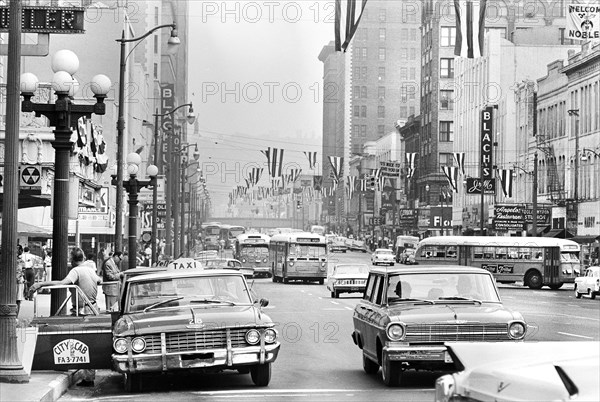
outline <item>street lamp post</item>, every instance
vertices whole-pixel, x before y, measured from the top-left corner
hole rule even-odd
[[[155,145],[154,154],[154,163],[156,166],[160,157],[159,150],[159,142],[158,119],[173,114],[178,110],[184,107],[189,107],[188,113],[186,119],[189,124],[193,124],[195,121],[195,117],[192,103],[187,103],[179,106],[168,112],[160,115],[157,110],[153,116],[155,117],[155,124],[154,141]],[[158,258],[157,246],[158,236],[158,197],[157,186],[153,186],[153,201],[152,224],[152,261],[156,262]],[[165,253],[170,256],[171,248],[171,230],[170,224],[166,231],[166,248]],[[172,137],[174,133],[172,131],[169,136],[168,165],[170,165],[170,157],[172,150]],[[167,222],[171,223],[170,208],[167,208]],[[167,197],[171,196],[170,192],[167,191]],[[169,197],[166,204],[170,205]]]
[[[121,251],[122,249],[122,228],[123,224],[122,220],[123,202],[123,158],[125,121],[124,116],[125,94],[125,76],[127,59],[131,51],[126,55],[126,43],[138,42],[144,39],[156,31],[163,28],[171,28],[171,35],[168,41],[169,53],[174,52],[180,43],[180,41],[177,35],[176,23],[156,26],[141,36],[134,38],[125,38],[125,30],[122,31],[122,38],[115,40],[120,43],[120,59],[118,105],[117,136],[117,164],[116,187],[116,208],[115,231],[115,249]]]
[[[179,246],[176,252],[177,257],[178,255],[184,252],[185,244],[185,238],[184,234],[185,224],[185,192],[186,168],[193,165],[193,163],[188,165],[187,162],[187,156],[181,159],[181,180],[180,207],[179,211],[180,215],[179,220],[176,219],[176,226],[174,229],[174,233],[176,238],[175,243],[177,246],[177,238],[179,241]],[[193,145],[195,146],[193,157],[196,162],[199,160],[200,153],[199,153],[197,144],[187,144],[182,147],[179,152],[174,152],[179,157]]]
[[[141,162],[141,156],[136,153],[129,153],[126,160],[128,166],[127,171],[129,175],[129,180],[122,183],[129,196],[128,202],[129,204],[129,236],[128,247],[129,251],[128,265],[128,269],[132,269],[136,267],[137,248],[137,228],[138,206],[138,198],[139,190],[149,186],[156,187],[157,182],[156,177],[158,173],[158,168],[154,165],[148,166],[147,173],[150,178],[149,180],[141,180],[137,179],[137,175]],[[113,174],[111,184],[117,186],[117,174]]]
[[[55,150],[55,175],[53,187],[53,233],[52,256],[52,278],[62,279],[67,275],[68,253],[69,183],[69,161],[72,144],[71,140],[72,130],[77,127],[78,119],[82,117],[89,117],[93,114],[105,115],[105,106],[104,101],[111,85],[110,79],[104,75],[97,75],[92,78],[91,89],[97,102],[92,105],[87,104],[79,105],[72,103],[72,97],[78,88],[78,82],[72,77],[79,67],[79,61],[76,55],[67,49],[56,52],[52,60],[52,67],[55,72],[51,83],[57,98],[54,104],[46,103],[35,103],[31,101],[38,86],[37,77],[30,73],[21,74],[21,93],[24,99],[21,107],[23,112],[35,112],[36,116],[45,116],[49,121],[49,125],[55,127],[53,131],[55,138],[52,145]],[[52,290],[51,297],[51,312],[57,311],[62,300],[66,295],[66,290]]]

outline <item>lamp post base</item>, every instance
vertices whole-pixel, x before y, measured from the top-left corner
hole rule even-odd
[[[23,367],[16,369],[4,369],[0,370],[0,383],[28,383],[30,379],[28,374],[24,371]]]

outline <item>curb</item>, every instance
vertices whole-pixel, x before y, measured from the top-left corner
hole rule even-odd
[[[56,379],[52,381],[48,384],[48,389],[45,394],[40,397],[40,402],[54,402],[58,400],[69,388],[73,383],[75,371],[70,371],[63,374],[58,374]]]

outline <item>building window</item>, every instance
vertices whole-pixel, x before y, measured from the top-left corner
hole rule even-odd
[[[402,28],[400,34],[400,40],[403,41],[407,41],[409,38],[409,32],[408,28]]]
[[[154,63],[153,66],[153,75],[154,79],[158,79],[158,63]]]
[[[415,48],[410,48],[410,60],[416,60],[417,49]]]
[[[378,106],[378,118],[385,118],[385,106]]]
[[[440,45],[446,47],[455,45],[456,33],[456,28],[454,27],[441,27],[440,30],[441,34]]]
[[[439,141],[442,142],[448,142],[453,141],[453,122],[451,121],[440,121],[439,124]]]
[[[367,78],[367,67],[365,66],[366,67],[361,67],[361,79],[366,80]]]
[[[385,73],[386,75],[385,67],[379,67],[378,70],[378,77],[379,81],[381,81],[385,80]]]
[[[358,86],[354,86],[353,89],[353,97],[354,99],[358,99],[360,96],[360,87]]]
[[[353,79],[358,79],[360,76],[360,67],[356,66],[354,66],[352,71]]]
[[[453,59],[451,58],[441,58],[440,61],[440,77],[443,78],[453,78],[454,76],[454,72]]]
[[[367,107],[365,106],[361,106],[361,117],[367,117]]]
[[[359,136],[360,134],[360,126],[358,125],[353,125],[352,128],[352,134],[355,136]]]
[[[155,7],[154,10],[154,25],[158,25],[160,24],[159,19],[159,7]]]
[[[358,105],[354,105],[353,108],[353,116],[356,117],[360,117],[360,106]]]
[[[154,54],[158,54],[158,37],[159,36],[155,35],[153,37],[153,44]]]
[[[362,86],[361,89],[361,98],[366,99],[367,97],[367,86]]]
[[[384,28],[380,28],[379,31],[379,37],[380,41],[385,41],[386,37],[386,29]]]
[[[453,166],[453,162],[454,162],[452,153],[440,153],[439,156],[439,162],[440,166]]]
[[[408,69],[405,67],[401,67],[400,70],[400,80],[404,80],[403,81],[408,79]]]
[[[379,86],[378,89],[378,98],[381,100],[385,99],[385,87],[381,86]]]
[[[385,135],[385,125],[378,125],[378,129],[377,127],[378,132],[378,136],[380,137],[384,135]]]
[[[407,118],[408,116],[408,110],[406,106],[400,106],[400,110],[399,114],[401,118]]]
[[[440,90],[440,109],[445,110],[453,110],[453,105],[454,101],[453,98],[453,90]]]
[[[379,10],[379,21],[382,22],[386,22],[386,9],[383,8]]]
[[[379,48],[379,59],[380,61],[384,61],[386,58],[386,48]]]
[[[363,60],[367,60],[367,48],[365,47],[363,48],[362,49],[362,58]]]
[[[400,59],[403,60],[408,60],[408,48],[400,48]]]
[[[364,125],[361,125],[361,133],[360,131],[361,137],[366,137],[367,133],[367,129],[366,127],[368,126]]]
[[[506,39],[506,28],[504,27],[488,27],[490,28],[486,28],[486,33],[489,32],[496,32],[494,31],[500,32],[500,34],[501,38]]]
[[[414,116],[415,114],[415,106],[409,106],[409,117],[410,115]]]
[[[410,78],[411,80],[415,80],[416,78],[416,69],[413,67],[411,67],[410,70]]]
[[[412,41],[416,41],[417,39],[417,29],[415,28],[411,28],[410,31],[410,40]]]

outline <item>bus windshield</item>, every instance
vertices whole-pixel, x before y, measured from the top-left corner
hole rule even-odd
[[[579,262],[579,260],[578,253],[572,252],[561,252],[560,257],[561,255],[561,261],[564,262]]]
[[[267,258],[269,253],[268,249],[268,245],[264,244],[259,246],[255,245],[241,245],[240,255],[249,258]]]
[[[290,244],[289,253],[290,256],[299,257],[318,258],[322,257],[326,257],[327,253],[326,246],[325,244],[313,245],[305,245],[293,243]]]
[[[229,235],[234,238],[244,233],[245,231],[246,230],[242,227],[234,227],[229,229]]]
[[[220,233],[220,228],[217,226],[209,226],[211,227],[206,227],[205,230],[206,234],[210,236],[218,236]]]

